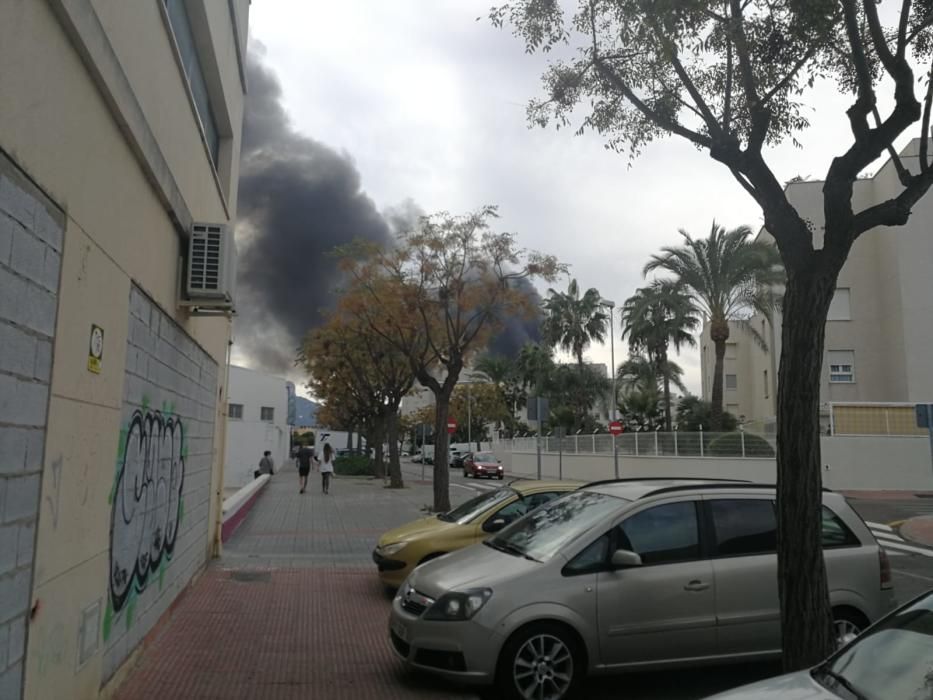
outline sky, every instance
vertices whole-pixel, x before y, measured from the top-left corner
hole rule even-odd
[[[746,224],[757,230],[763,222],[759,208],[723,167],[682,139],[671,137],[650,145],[634,160],[606,149],[599,135],[528,126],[525,116],[526,101],[541,94],[540,76],[547,65],[546,56],[526,54],[521,41],[487,21],[490,0],[346,0],[330,3],[301,0],[255,0],[250,9],[250,61],[259,61],[281,84],[281,104],[294,131],[338,152],[356,167],[362,189],[380,212],[413,203],[423,211],[467,212],[488,203],[500,206],[499,228],[516,233],[520,246],[557,255],[583,288],[593,287],[619,305],[643,283],[642,266],[663,245],[678,245],[680,228],[705,236],[713,220],[729,228]],[[847,148],[851,140],[844,112],[851,100],[828,84],[818,86],[809,101],[811,128],[796,136],[803,148],[786,144],[768,152],[768,159],[780,180],[822,178],[833,156]],[[678,359],[685,371],[687,388],[697,394],[700,389],[699,351],[687,349]],[[589,348],[588,360],[610,364],[610,344]],[[618,365],[627,355],[615,317],[615,361]],[[241,348],[233,360],[249,363]],[[552,285],[565,290],[569,278]]]

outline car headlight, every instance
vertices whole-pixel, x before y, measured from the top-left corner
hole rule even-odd
[[[492,590],[487,588],[480,588],[459,592],[451,592],[443,595],[434,603],[424,615],[423,619],[439,621],[462,621],[471,619],[486,603],[492,595]]]
[[[380,553],[384,556],[390,556],[395,554],[403,549],[407,544],[407,542],[399,542],[391,544],[385,545],[378,548]]]

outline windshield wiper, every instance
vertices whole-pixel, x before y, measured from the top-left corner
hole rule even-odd
[[[501,543],[490,540],[485,540],[484,543],[488,546],[499,551],[510,554],[514,556],[520,556],[532,561],[539,561],[532,557],[516,546],[510,543]]]
[[[867,700],[866,696],[859,692],[847,678],[829,669],[824,666],[817,669],[816,672],[832,680],[836,685],[840,686],[850,693],[857,700]]]

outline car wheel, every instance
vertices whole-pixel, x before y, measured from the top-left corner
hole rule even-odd
[[[540,698],[544,700],[562,700],[573,696],[584,673],[582,658],[576,638],[567,628],[559,624],[542,622],[529,625],[515,633],[504,646],[498,662],[496,683],[502,697],[512,700],[527,698]]]
[[[464,469],[463,472],[463,476],[464,478],[468,478],[468,474],[467,470]]]
[[[847,608],[838,608],[833,610],[833,625],[837,648],[840,648],[855,639],[869,624],[866,618],[860,612]]]
[[[497,478],[500,480],[502,480],[504,476],[503,474],[499,474]]]

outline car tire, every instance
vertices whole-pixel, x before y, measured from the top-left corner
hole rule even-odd
[[[497,476],[498,480],[503,480],[504,476],[503,474],[500,474]]]
[[[468,472],[465,468],[463,471],[463,477],[465,478],[469,478]]]
[[[539,622],[522,627],[508,639],[499,656],[496,675],[496,686],[503,700],[519,700],[530,697],[538,697],[539,684],[543,684],[546,697],[562,700],[575,697],[585,673],[584,656],[576,636],[566,625],[550,622]],[[527,668],[535,668],[530,673]]]
[[[854,639],[870,625],[865,615],[854,609],[845,607],[841,607],[832,609],[833,625],[837,648],[840,648]]]

